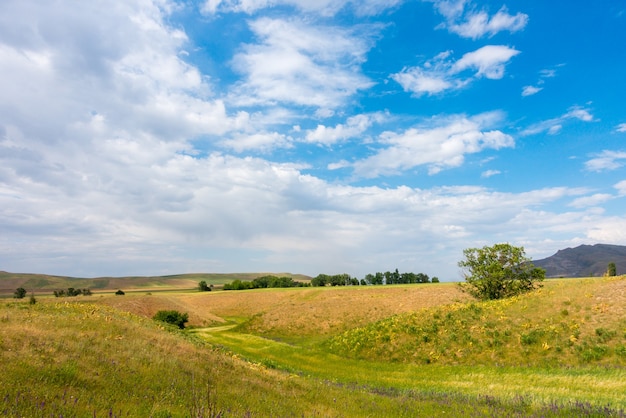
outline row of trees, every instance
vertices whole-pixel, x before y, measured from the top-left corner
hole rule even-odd
[[[409,272],[401,273],[396,268],[394,272],[387,271],[383,273],[379,272],[372,274],[367,274],[364,278],[360,280],[347,274],[330,275],[320,274],[311,280],[311,286],[335,286],[374,285],[397,284],[431,283],[438,283],[439,279],[436,277],[431,278],[426,274]]]
[[[241,290],[263,288],[278,288],[301,287],[305,286],[304,283],[295,281],[290,277],[280,277],[272,275],[265,275],[267,276],[258,277],[251,281],[234,280],[233,282],[224,284],[223,290]]]
[[[72,297],[82,295],[88,296],[92,295],[92,294],[91,290],[87,288],[81,289],[76,289],[72,287],[71,287],[66,290],[60,289],[62,290],[54,290],[53,294],[54,294],[55,297],[66,297],[64,296]]]

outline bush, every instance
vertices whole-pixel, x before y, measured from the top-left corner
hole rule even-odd
[[[115,293],[115,295],[125,295],[125,292],[121,290],[117,290]]]
[[[27,291],[23,288],[21,287],[17,289],[16,290],[14,293],[14,298],[21,299],[25,297],[27,293]]]
[[[174,310],[159,310],[153,317],[154,320],[159,321],[178,326],[180,329],[184,329],[185,325],[188,321],[188,313],[182,313],[178,311]]]

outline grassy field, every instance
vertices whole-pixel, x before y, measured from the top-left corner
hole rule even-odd
[[[203,292],[190,291],[140,292],[117,296],[105,293],[71,298],[38,297],[37,304],[6,299],[0,303],[0,416],[313,416],[324,417],[367,416],[371,417],[414,416],[623,416],[626,407],[626,278],[570,279],[548,281],[542,290],[525,296],[497,302],[475,302],[451,283],[371,287],[271,289]],[[160,309],[173,309],[189,313],[189,328],[181,332],[149,319]]]

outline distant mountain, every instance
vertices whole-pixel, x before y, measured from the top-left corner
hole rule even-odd
[[[573,248],[566,248],[547,258],[539,260],[533,260],[533,264],[546,270],[546,277],[582,277],[601,276],[606,272],[608,264],[612,262],[616,264],[617,274],[619,275],[626,274],[626,246],[601,244],[594,245],[583,245]]]

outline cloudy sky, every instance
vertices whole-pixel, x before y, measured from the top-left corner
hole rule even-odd
[[[479,0],[119,0],[72,1],[3,0],[0,4],[0,270],[81,276],[173,274],[191,272],[241,272],[348,273],[355,276],[389,270],[421,272],[447,280],[461,279],[457,264],[464,248],[507,242],[524,247],[532,259],[544,258],[563,248],[595,243],[626,244],[626,0],[485,1]]]

